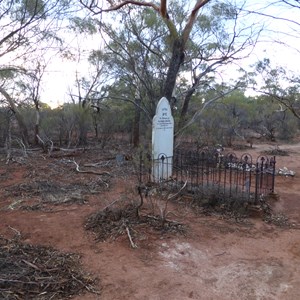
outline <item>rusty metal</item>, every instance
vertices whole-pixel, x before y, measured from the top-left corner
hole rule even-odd
[[[241,197],[255,203],[257,203],[262,195],[266,195],[274,192],[275,180],[275,169],[276,161],[275,157],[259,156],[255,162],[250,154],[245,153],[239,157],[234,153],[229,153],[223,156],[222,152],[202,150],[195,151],[189,150],[190,151],[176,149],[173,157],[162,157],[162,167],[169,163],[173,163],[173,173],[168,175],[168,179],[163,181],[172,182],[173,186],[179,186],[186,181],[187,185],[186,190],[190,192],[197,191],[201,191],[204,193],[209,188],[223,195],[230,197]],[[142,161],[140,165],[145,165]]]

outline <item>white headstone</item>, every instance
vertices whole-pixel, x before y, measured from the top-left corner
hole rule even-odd
[[[152,157],[153,161],[152,170],[152,179],[156,182],[169,178],[172,174],[173,147],[174,133],[174,119],[173,119],[169,102],[165,97],[164,97],[159,100],[156,110],[156,113],[153,119],[152,128]]]

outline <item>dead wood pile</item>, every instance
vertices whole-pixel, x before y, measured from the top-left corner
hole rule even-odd
[[[91,278],[89,274],[82,272],[79,260],[80,258],[78,254],[68,253],[62,253],[49,247],[37,246],[22,243],[17,239],[8,240],[0,236],[0,299],[36,299],[40,300],[49,299],[61,299],[68,298],[73,295],[81,294],[85,291],[97,293],[94,287],[96,280]]]
[[[137,207],[133,203],[118,207],[111,207],[94,213],[88,217],[85,226],[86,230],[92,231],[96,237],[96,241],[104,241],[109,239],[113,240],[124,234],[129,236],[129,232],[132,232],[132,234],[135,239],[139,239],[139,228],[142,232],[153,229],[158,232],[163,233],[170,232],[183,234],[186,229],[184,225],[175,221],[169,220],[162,220],[160,216],[142,214],[137,212]]]

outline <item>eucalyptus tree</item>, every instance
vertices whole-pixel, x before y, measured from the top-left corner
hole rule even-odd
[[[266,54],[254,65],[254,69],[247,74],[247,85],[259,94],[265,95],[267,99],[274,101],[278,103],[276,111],[283,113],[286,109],[291,111],[294,116],[299,119],[300,115],[299,95],[300,91],[300,81],[299,70],[296,62],[300,52],[299,42],[300,36],[300,24],[299,20],[300,4],[299,0],[287,0],[277,1],[271,0],[266,3],[263,1],[251,3],[243,10],[249,18],[254,15],[260,22],[269,23],[263,36],[264,42],[271,44],[274,50]]]
[[[21,96],[16,93],[16,83],[18,74],[26,74],[28,70],[28,64],[39,59],[46,52],[43,50],[54,47],[54,42],[61,42],[56,33],[58,29],[62,26],[61,21],[63,16],[67,15],[68,2],[63,0],[43,1],[45,0],[2,0],[0,6],[0,30],[1,34],[0,43],[0,76],[2,80],[0,86],[0,92],[6,105],[10,107],[14,114],[19,124],[23,139],[26,144],[28,143],[28,135],[26,127],[19,110],[17,98]]]
[[[12,91],[8,91],[10,85],[11,86],[12,81],[16,80],[16,75],[14,71],[16,70],[11,70],[7,68],[6,68],[1,70],[0,71],[1,82],[0,89],[0,93],[3,97],[0,102],[2,107],[9,107],[9,111],[7,112],[12,112],[18,123],[21,134],[22,139],[26,146],[28,146],[28,138],[29,140],[27,127],[25,121],[19,109],[18,104],[16,100],[12,94],[11,96]]]
[[[225,2],[218,1],[213,5],[207,7],[208,11],[200,15],[195,23],[190,37],[189,46],[183,66],[185,73],[189,72],[190,84],[182,93],[183,97],[182,107],[180,113],[179,130],[185,123],[190,102],[194,94],[201,92],[205,99],[204,104],[212,103],[216,100],[221,99],[232,91],[240,87],[237,81],[232,88],[228,87],[229,82],[226,77],[230,75],[228,71],[224,76],[220,70],[224,70],[250,55],[256,44],[262,29],[260,25],[249,23],[245,23],[242,17],[242,9]],[[225,89],[222,90],[222,85],[214,83],[217,81],[224,83]],[[207,91],[217,91],[210,96],[212,98],[207,97],[210,93]]]
[[[112,2],[106,7],[99,7],[100,2],[80,0],[82,4],[88,9],[94,13],[94,18],[99,21],[99,27],[106,33],[102,36],[107,40],[107,52],[109,59],[105,60],[109,67],[110,72],[114,72],[117,78],[128,82],[128,98],[133,99],[138,89],[138,99],[142,99],[141,103],[136,100],[134,104],[146,113],[150,121],[155,110],[155,104],[161,96],[166,96],[174,106],[180,106],[180,111],[176,113],[178,122],[178,129],[185,127],[190,103],[192,96],[200,91],[204,92],[212,79],[218,67],[242,58],[248,55],[254,47],[261,30],[251,25],[239,24],[239,14],[241,10],[228,3],[219,1],[215,2],[205,1],[195,1],[193,5],[187,1],[160,1],[160,6],[150,2],[136,1],[122,1]],[[104,13],[112,13],[104,20]],[[222,96],[221,92],[214,100]]]
[[[107,80],[103,70],[104,69],[101,57],[101,50],[93,51],[90,52],[89,58],[90,66],[87,74],[80,76],[78,72],[75,73],[75,78],[74,89],[69,90],[69,95],[74,105],[78,106],[74,112],[77,116],[76,121],[75,121],[79,131],[79,144],[86,144],[88,131],[90,127],[90,121],[92,119],[96,137],[98,137],[98,123],[100,111],[101,110],[105,109],[105,105],[101,103],[104,101],[106,92],[104,88],[105,86],[104,82]]]
[[[166,38],[166,31],[153,11],[146,9],[142,14],[139,10],[132,8],[121,10],[118,15],[122,20],[120,25],[116,28],[107,24],[101,23],[101,29],[109,38],[102,58],[106,67],[107,75],[110,79],[115,81],[125,88],[122,92],[115,88],[116,84],[112,84],[111,92],[115,91],[114,95],[110,92],[110,97],[114,96],[116,99],[118,94],[126,101],[131,101],[142,110],[150,121],[155,111],[156,104],[163,91],[163,82],[165,69],[164,67],[167,49]],[[136,99],[140,99],[142,101],[137,105]]]
[[[139,145],[140,126],[144,126],[144,130],[150,123],[155,112],[157,102],[162,93],[163,87],[165,51],[167,53],[166,32],[161,21],[152,10],[148,9],[142,14],[137,10],[132,8],[128,8],[118,14],[122,20],[122,24],[117,28],[101,23],[102,30],[109,38],[102,57],[106,70],[107,78],[111,78],[112,83],[108,90],[110,99],[120,100],[132,103],[134,108],[133,124],[132,129],[132,141],[135,147]]]
[[[40,110],[42,105],[41,100],[42,79],[45,71],[46,65],[42,63],[42,59],[39,61],[35,62],[31,70],[27,70],[20,73],[19,71],[17,78],[14,81],[14,90],[17,100],[14,101],[18,106],[20,108],[24,105],[34,108],[35,112],[34,125],[34,141],[37,146],[40,140],[40,125],[41,117]]]
[[[288,109],[296,118],[300,119],[300,75],[279,66],[272,66],[270,59],[263,59],[254,65],[254,71],[247,74],[247,83],[249,87],[253,89],[256,93],[260,94],[265,95],[267,99],[271,102],[277,103],[277,108],[273,108],[278,112],[280,112],[283,114]]]
[[[197,0],[187,18],[186,24],[183,29],[177,28],[175,23],[170,19],[170,11],[166,0],[161,0],[159,5],[153,2],[135,1],[119,1],[115,2],[109,1],[105,2],[110,6],[106,8],[103,8],[103,2],[86,0],[79,0],[84,6],[95,14],[101,14],[104,12],[108,12],[120,10],[125,6],[137,6],[146,8],[150,8],[160,15],[161,18],[167,27],[171,46],[171,58],[168,62],[168,67],[166,79],[165,79],[163,95],[170,99],[171,99],[177,76],[185,57],[185,49],[189,39],[190,34],[200,9],[207,4],[210,0]]]
[[[263,1],[251,3],[244,8],[244,12],[250,15],[254,15],[261,18],[264,22],[268,21],[272,21],[276,24],[282,24],[280,26],[276,26],[276,32],[281,33],[287,36],[292,34],[299,37],[299,28],[300,24],[298,15],[300,8],[300,4],[299,0],[281,0],[279,1],[275,0],[271,0],[267,2],[267,3]],[[278,44],[281,43],[285,43],[285,41],[281,41],[277,40]],[[286,24],[288,26],[281,26]]]
[[[299,119],[288,109],[283,109],[279,106],[278,101],[273,98],[273,97],[266,94],[262,94],[262,95],[255,97],[254,102],[253,100],[256,110],[260,113],[256,113],[254,121],[253,119],[254,126],[265,138],[269,140],[274,141],[278,139],[289,141],[298,134],[299,128]]]
[[[253,107],[252,109],[253,103],[249,98],[245,96],[244,91],[238,90],[228,95],[222,99],[214,105],[214,111],[218,111],[219,115],[222,115],[219,118],[219,129],[222,129],[222,139],[220,139],[221,142],[231,147],[236,138],[243,138],[243,131],[247,128],[254,130],[253,126],[250,125],[254,117],[255,113]]]
[[[238,90],[231,93],[219,101],[214,103],[202,113],[201,119],[196,120],[194,124],[190,127],[189,131],[196,139],[199,145],[217,143],[224,145],[232,146],[236,142],[248,142],[251,146],[255,140],[262,139],[273,141],[280,139],[291,140],[297,133],[297,120],[289,110],[282,111],[278,109],[278,104],[269,96],[265,95],[253,97],[246,96],[243,91]]]

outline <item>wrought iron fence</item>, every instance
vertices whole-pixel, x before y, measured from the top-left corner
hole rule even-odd
[[[246,153],[239,157],[234,153],[229,153],[225,155],[219,152],[175,150],[173,157],[160,156],[160,158],[152,161],[148,156],[143,159],[141,155],[140,172],[140,182],[158,182],[161,184],[166,184],[174,188],[179,188],[185,185],[185,191],[192,193],[214,193],[223,195],[227,197],[239,197],[248,201],[257,202],[260,196],[269,194],[274,192],[275,180],[275,166],[276,162],[275,157],[259,156],[254,162],[251,155]],[[156,169],[154,173],[153,165]]]

